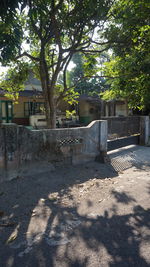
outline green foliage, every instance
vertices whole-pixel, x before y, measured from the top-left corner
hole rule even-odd
[[[9,61],[10,63],[19,52],[21,47],[21,43],[23,39],[23,27],[22,29],[23,24],[23,20],[21,16],[21,12],[20,7],[24,8],[25,2],[26,1],[20,0],[12,0],[4,1],[6,0],[1,0],[0,3],[0,62],[4,65],[8,64]]]
[[[112,1],[100,0],[88,0],[84,1],[76,0],[55,0],[33,0],[27,1],[15,0],[14,5],[6,5],[6,11],[0,21],[3,27],[2,34],[0,38],[1,60],[3,64],[24,57],[27,62],[32,63],[36,77],[40,78],[45,99],[47,110],[46,114],[47,120],[53,116],[58,103],[62,98],[71,103],[76,100],[77,93],[70,89],[69,82],[68,84],[67,70],[69,63],[74,54],[81,52],[85,54],[93,52],[86,63],[86,71],[91,73],[91,70],[97,61],[94,58],[94,53],[100,51],[96,43],[94,43],[92,39],[98,26],[101,32],[107,18],[108,12],[112,4]],[[62,87],[57,86],[60,73],[62,73],[63,81]],[[51,123],[53,128],[55,119],[52,119]],[[12,0],[7,2],[12,4]],[[5,23],[8,27],[4,27]]]
[[[113,15],[110,21],[109,26],[105,32],[105,36],[112,44],[114,55],[111,62],[107,63],[105,69],[105,73],[108,78],[108,82],[110,85],[111,91],[106,93],[102,96],[105,98],[119,97],[128,99],[130,107],[134,108],[143,109],[150,104],[150,35],[149,15],[150,13],[150,2],[146,0],[147,1],[137,0],[118,0],[114,5],[111,11]]]
[[[149,25],[150,4],[149,0],[119,0],[114,2],[114,4],[110,10],[110,20],[107,28],[105,32],[105,38],[107,38],[114,50],[117,55],[122,56],[127,53],[130,53],[134,47],[139,47],[140,49],[148,43],[149,29],[148,31]]]
[[[69,104],[70,105],[77,104],[78,103],[78,99],[79,95],[78,92],[75,92],[74,88],[70,88],[66,93],[63,98],[63,100]]]
[[[8,70],[7,75],[5,75],[3,74],[0,81],[0,88],[4,90],[5,96],[15,101],[17,101],[19,95],[19,91],[23,90],[24,88],[24,82],[27,80],[29,72],[29,66],[27,63],[19,62],[18,64],[12,67]]]
[[[83,66],[82,66],[84,70],[84,72],[86,75],[91,77],[91,76],[96,74],[98,71],[97,62],[98,64],[97,59],[97,55],[85,55],[83,58]]]
[[[66,118],[70,119],[71,118],[76,118],[77,115],[75,110],[72,111],[66,110]]]
[[[87,56],[80,54],[82,53],[78,53],[74,55],[72,60],[75,65],[75,66],[69,73],[69,77],[70,83],[73,87],[74,84],[74,90],[80,94],[93,95],[99,95],[100,92],[105,90],[106,88],[105,79],[100,76],[100,66],[98,60],[99,60],[99,55],[87,55]],[[105,57],[105,54],[102,54],[100,57]],[[97,75],[96,76],[96,77],[93,76]]]

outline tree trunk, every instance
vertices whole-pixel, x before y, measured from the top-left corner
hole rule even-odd
[[[47,126],[48,128],[52,128],[52,129],[56,128],[56,113],[54,108],[53,111],[50,107],[49,103],[45,100],[46,104],[45,102],[46,112],[45,111],[46,115]]]
[[[44,53],[43,49],[41,53],[40,71],[40,78],[43,92],[45,101],[45,109],[47,125],[48,128],[56,128],[56,108],[54,96],[54,86],[50,86],[49,74],[48,71],[47,64],[45,60]]]
[[[47,126],[49,128],[51,128],[51,124],[50,115],[50,106],[46,98],[45,99],[45,111]]]
[[[45,109],[47,125],[48,128],[52,128],[52,129],[56,128],[56,110],[55,101],[53,93],[53,88],[49,88],[49,86],[46,87],[48,88],[44,88],[43,93],[44,91],[45,105]]]
[[[50,120],[48,121],[47,119],[47,127],[50,128],[56,128],[56,108],[55,101],[53,93],[53,88],[48,88],[47,91],[48,89],[50,93],[49,94],[49,101],[48,101],[50,109],[49,110]]]

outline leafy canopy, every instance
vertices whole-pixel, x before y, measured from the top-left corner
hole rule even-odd
[[[70,85],[74,85],[74,90],[80,94],[93,95],[100,95],[98,94],[106,89],[106,81],[102,76],[100,71],[101,69],[102,64],[107,60],[108,60],[108,54],[103,52],[99,58],[99,55],[95,55],[85,56],[80,53],[74,55],[72,59],[74,66],[70,72],[68,73],[70,84]]]
[[[0,88],[4,90],[5,96],[17,102],[19,94],[19,90],[20,91],[24,90],[24,84],[28,77],[30,69],[28,63],[20,62],[18,64],[8,70],[7,75],[6,74],[2,74],[1,76],[0,83]]]
[[[99,35],[98,41],[94,42],[96,30],[102,31],[110,8],[113,1],[103,0],[33,0],[29,0],[25,1],[15,1],[14,4],[6,7],[6,11],[3,17],[1,13],[2,36],[3,42],[1,42],[1,61],[5,64],[13,61],[18,61],[23,57],[27,61],[32,62],[32,66],[36,71],[36,76],[40,78],[45,98],[51,110],[52,108],[52,100],[54,95],[58,95],[55,105],[63,98],[66,98],[72,90],[69,86],[67,79],[67,71],[69,63],[75,53],[84,53],[84,55],[89,55],[89,59],[87,65],[91,70],[91,64],[95,64],[95,60],[93,56],[90,58],[91,54],[99,53],[105,49],[105,40]],[[62,73],[63,81],[62,87],[58,87],[58,78],[61,72]],[[9,27],[4,27],[6,22]],[[13,23],[9,23],[11,19]]]
[[[117,97],[128,98],[129,103],[130,107],[142,109],[150,104],[150,35],[150,2],[147,0],[118,0],[114,5],[111,10],[112,15],[109,26],[106,30],[105,35],[109,42],[113,42],[112,43],[114,54],[111,62],[107,63],[105,69],[105,74],[109,77],[111,77],[108,82],[111,88],[111,91],[104,94],[104,99],[113,98]]]
[[[14,59],[14,58],[19,52],[21,48],[21,43],[23,40],[23,31],[22,27],[23,25],[21,17],[21,10],[25,8],[26,2],[25,0],[1,0],[0,3],[0,61],[3,65],[7,65],[10,61]]]

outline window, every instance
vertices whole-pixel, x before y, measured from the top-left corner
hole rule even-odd
[[[43,102],[25,102],[24,105],[24,115],[25,117],[29,117],[30,115],[43,114],[45,109],[45,106]]]

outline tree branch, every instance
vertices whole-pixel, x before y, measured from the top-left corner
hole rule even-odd
[[[98,45],[106,45],[112,43],[110,41],[104,42],[98,42],[91,39],[90,38],[90,42]]]
[[[71,53],[67,56],[69,57],[65,60],[67,61],[63,72],[63,76],[64,88],[63,93],[62,91],[57,99],[57,105],[63,96],[64,98],[64,95],[68,90],[67,84],[66,77],[67,68],[72,57],[72,53]]]
[[[19,60],[18,59],[23,57],[26,56],[32,60],[34,61],[38,61],[39,63],[40,59],[40,58],[35,57],[31,55],[26,52],[25,52],[21,54],[16,57],[15,60]]]
[[[64,88],[64,92],[67,88],[67,84],[66,77],[67,68],[72,57],[72,56],[71,52],[66,63],[63,74]]]
[[[105,48],[101,50],[89,50],[91,49],[87,50],[89,49],[85,50],[82,48],[81,49],[77,49],[76,52],[83,52],[84,54],[89,53],[91,54],[96,53],[101,53],[107,50],[109,49],[107,48]]]

